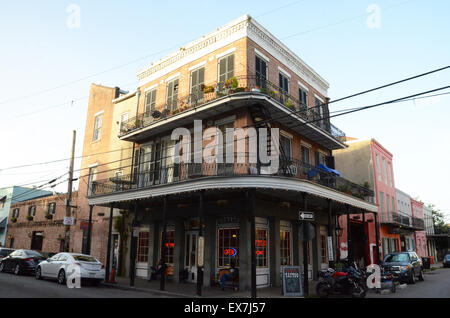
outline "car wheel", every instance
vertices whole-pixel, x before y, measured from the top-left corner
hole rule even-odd
[[[39,280],[43,279],[42,278],[41,269],[41,267],[38,267],[36,270],[35,274],[35,278]]]
[[[424,281],[424,274],[422,269],[421,268],[419,275],[418,279],[420,280],[418,281]]]
[[[415,284],[415,281],[416,279],[414,271],[411,271],[410,276],[410,278],[409,283],[411,284]]]
[[[21,270],[20,269],[20,265],[18,264],[17,263],[14,269],[14,274],[16,275],[20,275]]]
[[[1,263],[0,264],[0,272],[4,272],[4,267],[5,267],[3,262]]]
[[[65,283],[66,277],[65,279],[65,274],[64,270],[60,270],[60,272],[58,274],[58,284],[62,284],[61,285]]]

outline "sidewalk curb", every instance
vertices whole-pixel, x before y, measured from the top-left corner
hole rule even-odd
[[[130,291],[135,291],[149,293],[154,294],[158,294],[166,296],[176,297],[183,298],[201,298],[197,295],[189,295],[181,294],[165,291],[150,289],[131,287],[127,287],[110,283],[103,283],[100,285],[110,288],[116,288],[121,290]]]

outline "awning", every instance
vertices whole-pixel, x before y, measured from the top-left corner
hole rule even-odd
[[[0,219],[0,229],[2,229],[6,228],[7,222],[7,217],[2,217],[4,218]]]
[[[335,174],[338,176],[342,177],[342,175],[337,170],[333,169],[330,168],[322,164],[319,164],[313,169],[308,172],[308,177],[309,179],[315,176],[319,171],[323,171]]]

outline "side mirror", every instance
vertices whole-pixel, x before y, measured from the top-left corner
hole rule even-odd
[[[52,261],[51,258],[47,258],[46,260],[47,262],[51,262]]]

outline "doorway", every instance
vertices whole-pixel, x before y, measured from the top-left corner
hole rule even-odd
[[[43,232],[35,232],[35,230],[32,234],[31,246],[31,250],[35,250],[42,251],[43,239]]]
[[[364,235],[364,228],[362,223],[357,223],[351,222],[351,228],[350,226],[351,231],[351,235],[352,247],[354,261],[356,261],[359,267],[364,265],[364,259],[366,252],[366,248],[364,242],[365,242]]]
[[[190,231],[186,232],[185,243],[185,268],[188,272],[188,276],[187,281],[190,282],[197,282],[197,247],[198,235],[198,231]]]

